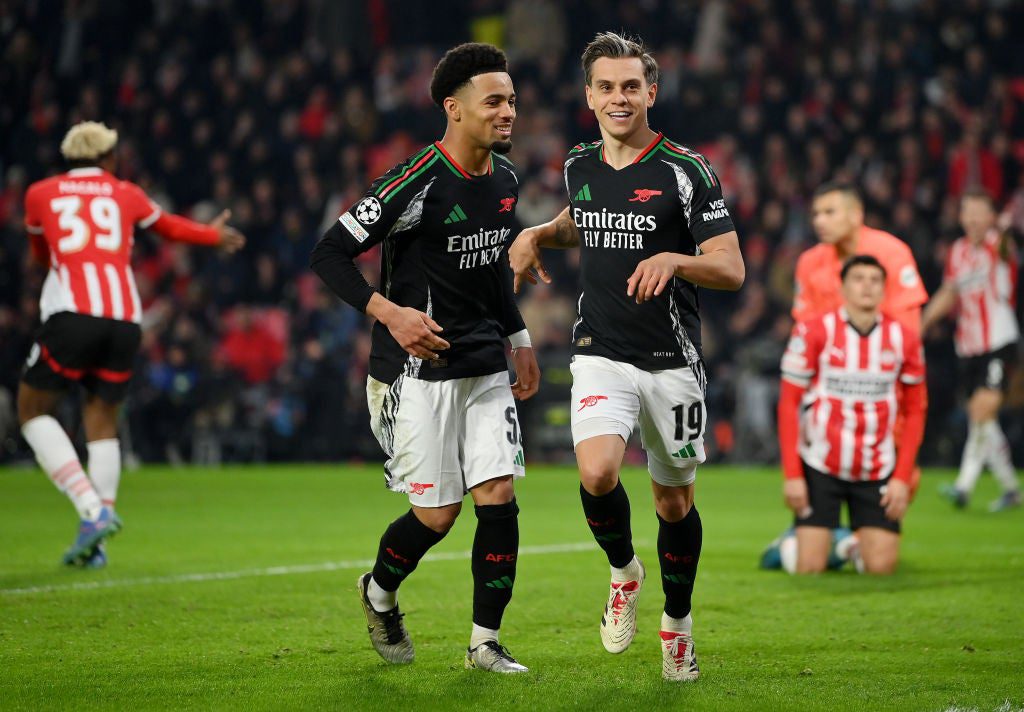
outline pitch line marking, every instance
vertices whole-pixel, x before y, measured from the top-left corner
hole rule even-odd
[[[15,595],[69,591],[79,591],[126,587],[231,580],[255,577],[264,577],[327,572],[354,569],[365,569],[374,566],[374,558],[314,564],[279,566],[231,571],[196,573],[164,576],[94,581],[0,589],[0,594]],[[594,550],[598,548],[595,542],[570,543],[520,547],[519,555],[544,555]],[[423,561],[441,561],[468,560],[472,556],[470,551],[456,552],[440,552],[426,555]]]

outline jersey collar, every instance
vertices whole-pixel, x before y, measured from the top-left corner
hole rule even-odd
[[[866,332],[862,332],[853,324],[844,305],[838,311],[840,319],[856,331],[862,338],[869,336],[872,332],[882,321],[882,316],[880,310],[876,315],[874,323]]]
[[[629,165],[637,164],[641,162],[654,151],[664,138],[663,132],[659,132],[649,145],[641,151]],[[605,144],[602,142],[600,154],[600,160],[604,163],[608,163],[605,153]]]
[[[93,176],[98,176],[103,175],[103,169],[96,167],[81,167],[68,170],[67,175],[76,177]]]
[[[462,178],[471,180],[471,179],[483,177],[472,175],[459,165],[455,160],[444,148],[438,140],[433,145],[438,154],[453,173]],[[493,154],[489,155],[487,171],[485,175],[489,175],[493,173]]]

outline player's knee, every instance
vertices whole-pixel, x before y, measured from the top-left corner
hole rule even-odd
[[[686,517],[692,506],[692,500],[681,493],[668,493],[666,494],[655,494],[655,505],[657,513],[663,520],[670,523],[679,521]]]
[[[895,573],[898,567],[898,553],[894,552],[885,552],[863,557],[863,573],[871,575],[891,575]]]
[[[440,534],[447,534],[454,524],[461,510],[462,504],[459,503],[437,508],[424,508],[418,507],[414,508],[416,517],[428,528]]]
[[[490,480],[479,485],[472,490],[473,498],[476,505],[497,505],[511,502],[514,498],[514,489],[511,476],[507,476]]]
[[[798,559],[795,573],[799,575],[814,574],[824,573],[827,567],[827,558],[822,558],[819,560],[816,556],[815,558],[802,558]]]
[[[17,408],[19,421],[19,425],[23,426],[29,421],[35,418],[49,414],[48,404],[33,391],[22,387],[19,391],[17,402]]]
[[[606,494],[615,488],[618,482],[618,468],[615,464],[602,461],[581,461],[579,465],[580,479],[585,490],[592,495],[598,496]]]

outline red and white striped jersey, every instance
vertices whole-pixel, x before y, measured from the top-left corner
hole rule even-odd
[[[1016,297],[1018,273],[1017,257],[1012,248],[1004,259],[999,253],[1000,234],[993,229],[977,246],[964,236],[954,242],[947,257],[944,279],[956,288],[958,298],[955,343],[956,352],[961,357],[970,357],[992,352],[1018,340],[1019,328],[1016,316]]]
[[[817,318],[800,322],[795,326],[782,361],[782,378],[806,390],[802,406],[799,452],[802,459],[813,469],[850,481],[869,481],[887,479],[895,467],[896,458],[893,429],[899,409],[897,381],[907,384],[921,383],[925,377],[923,349],[916,333],[883,313],[869,333],[862,335],[850,323],[845,309],[841,308]]]
[[[27,232],[44,239],[49,250],[50,270],[43,287],[40,302],[42,321],[55,313],[65,311],[124,321],[141,322],[142,309],[131,267],[131,251],[134,240],[134,225],[148,227],[160,217],[161,211],[136,184],[121,180],[99,168],[79,168],[36,182],[29,187],[25,199],[25,219]]]

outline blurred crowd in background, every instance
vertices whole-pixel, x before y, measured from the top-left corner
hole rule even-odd
[[[568,147],[600,136],[585,100],[578,54],[598,30],[626,31],[645,40],[662,70],[651,126],[705,154],[717,170],[748,264],[746,285],[739,293],[701,291],[705,355],[709,368],[710,452],[713,460],[772,463],[777,457],[775,414],[779,361],[789,331],[794,261],[815,240],[809,221],[809,196],[825,179],[849,178],[865,193],[868,225],[891,231],[910,244],[930,293],[938,287],[947,246],[958,236],[957,197],[967,186],[982,185],[1011,215],[1018,235],[1024,234],[1024,3],[1016,1],[814,0],[477,0],[433,2],[297,0],[0,0],[0,462],[30,457],[17,432],[13,395],[38,322],[38,296],[44,272],[31,264],[22,223],[22,195],[31,182],[63,170],[58,143],[71,124],[90,118],[119,130],[120,177],[137,182],[163,207],[206,222],[226,206],[250,242],[234,257],[164,242],[140,230],[135,245],[136,276],[145,307],[143,346],[124,420],[122,442],[142,461],[309,460],[380,458],[369,430],[364,391],[369,345],[366,317],[336,300],[308,270],[308,255],[321,234],[376,176],[443,133],[444,117],[427,96],[431,71],[444,50],[463,41],[490,41],[507,50],[519,103],[512,153],[523,186],[516,212],[523,226],[551,219],[567,203],[560,172]],[[554,286],[529,289],[519,300],[545,375],[540,395],[521,412],[529,456],[571,459],[568,431],[568,344],[576,286],[577,251],[548,255]],[[922,462],[955,464],[965,431],[948,328],[928,335],[930,415]],[[1024,447],[1024,384],[1015,379],[1003,418],[1009,441]],[[364,255],[360,266],[373,282],[379,265],[376,249]],[[78,427],[70,406],[61,415],[72,432]]]

